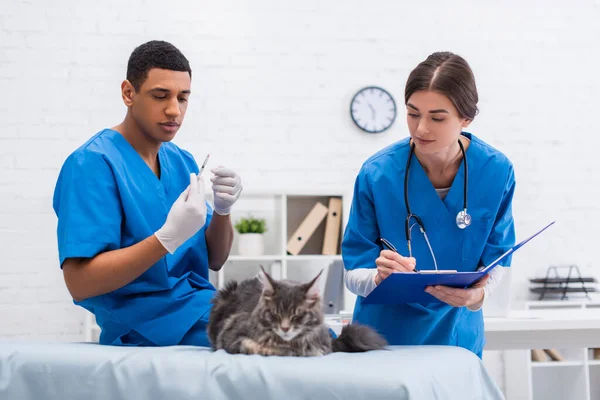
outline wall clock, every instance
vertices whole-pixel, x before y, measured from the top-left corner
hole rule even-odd
[[[394,123],[397,113],[396,104],[393,98],[389,92],[377,86],[370,86],[361,89],[356,93],[351,102],[350,109],[351,115],[354,122],[359,128],[368,133],[379,133],[388,129]]]

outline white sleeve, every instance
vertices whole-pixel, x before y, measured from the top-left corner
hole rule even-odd
[[[486,299],[490,296],[501,281],[505,273],[505,267],[501,266],[496,266],[498,267],[493,268],[489,274],[489,278],[484,288],[484,296],[481,302],[472,306],[477,306],[477,308],[473,308],[467,307],[472,311],[477,311],[481,309]],[[479,269],[485,268],[484,266]]]
[[[359,296],[365,297],[369,295],[375,288],[377,286],[374,280],[377,273],[377,269],[371,268],[358,268],[351,270],[346,270],[344,280],[345,280],[345,284],[349,291]]]

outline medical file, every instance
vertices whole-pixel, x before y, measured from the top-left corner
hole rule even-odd
[[[470,272],[438,273],[405,272],[395,272],[381,282],[364,300],[362,304],[389,304],[420,303],[424,304],[431,303],[440,303],[441,301],[424,291],[427,286],[441,285],[459,288],[466,288],[478,281],[495,267],[500,265],[501,261],[529,242],[532,239],[556,222],[553,221],[529,237],[512,247],[486,267],[477,271]]]

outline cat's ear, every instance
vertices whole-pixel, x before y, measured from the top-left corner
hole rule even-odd
[[[323,268],[316,277],[310,282],[306,284],[306,300],[309,302],[313,303],[317,300],[318,300],[320,296],[319,291],[319,279],[322,273],[323,273]]]
[[[271,276],[265,271],[262,265],[260,265],[261,271],[259,275],[261,281],[263,285],[263,296],[269,297],[273,296],[275,289],[275,283]]]

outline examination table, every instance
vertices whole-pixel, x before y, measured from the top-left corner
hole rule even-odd
[[[230,355],[222,351],[214,352],[207,348],[184,346],[156,348],[118,347],[87,343],[57,343],[6,341],[0,341],[0,400],[7,400],[120,400],[255,399],[259,400],[280,399],[286,400],[303,399],[319,400],[332,399],[394,399],[398,400],[411,399],[503,399],[502,394],[487,372],[481,360],[474,354],[458,347],[435,346],[391,347],[387,350],[364,353],[335,353],[327,356],[307,358]]]

